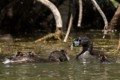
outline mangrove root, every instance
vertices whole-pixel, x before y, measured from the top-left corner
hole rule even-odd
[[[56,23],[56,27],[61,28],[62,28],[63,24],[60,12],[59,11],[55,5],[51,2],[48,0],[38,0],[36,1],[40,2],[50,9],[54,16]]]
[[[83,12],[83,1],[81,0],[79,0],[79,12],[78,25],[76,26],[81,27],[82,20]]]
[[[107,29],[108,31],[108,21],[104,13],[100,7],[97,3],[96,0],[91,0],[93,4],[96,8],[100,14],[103,19],[105,25],[104,26],[104,31],[103,29],[104,33],[103,34],[107,33],[106,32]],[[103,35],[103,39],[105,36],[106,35]]]
[[[61,37],[63,34],[64,33],[60,30],[58,30],[54,33],[51,33],[43,37],[36,40],[35,39],[35,43],[42,41],[43,41],[53,38],[61,41],[62,40]]]
[[[51,33],[41,38],[36,40],[35,43],[37,42],[46,40],[54,37],[56,39],[61,40],[60,35],[61,37],[62,33],[61,29],[58,28],[62,28],[63,25],[60,13],[56,6],[51,2],[48,0],[38,0],[36,1],[40,2],[50,9],[54,16],[56,23],[56,32],[55,33]]]
[[[71,13],[69,24],[68,27],[68,29],[66,35],[64,39],[64,42],[67,42],[68,37],[72,26],[73,21],[73,17]]]

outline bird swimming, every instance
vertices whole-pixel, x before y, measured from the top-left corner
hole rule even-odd
[[[104,63],[109,62],[105,54],[104,53],[104,52],[98,50],[94,50],[93,47],[93,43],[89,37],[85,36],[80,36],[78,37],[73,41],[72,46],[74,47],[78,47],[82,46],[82,51],[78,54],[76,55],[76,59],[79,60],[79,59],[82,60],[83,63],[86,63],[88,60],[88,62],[92,60],[93,61],[98,60],[101,62],[99,63]]]

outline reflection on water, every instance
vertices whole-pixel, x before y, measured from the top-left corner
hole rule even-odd
[[[8,65],[0,64],[0,70],[1,68],[0,75],[0,80],[97,80],[95,79],[100,80],[120,80],[119,73],[120,75],[120,64],[114,63],[116,64],[110,63],[112,64],[100,64],[98,63],[94,64],[96,63],[90,64],[82,64],[74,60],[73,61],[61,63],[57,64],[59,63],[45,63],[29,64],[16,64]]]

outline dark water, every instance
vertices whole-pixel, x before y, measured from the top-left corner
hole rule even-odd
[[[0,64],[0,80],[120,80],[120,64],[116,63],[106,64],[92,63],[94,64],[83,64],[78,62],[74,60],[73,60],[69,62],[59,63],[45,63],[29,64],[18,64],[6,65]]]

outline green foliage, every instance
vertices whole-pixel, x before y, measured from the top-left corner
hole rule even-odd
[[[120,0],[110,0],[113,4],[116,8],[119,4],[120,2]]]

